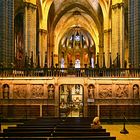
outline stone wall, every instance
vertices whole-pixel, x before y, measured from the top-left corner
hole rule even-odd
[[[125,113],[128,118],[133,119],[140,119],[140,113],[139,109],[140,105],[140,94],[139,96],[140,88],[139,90],[140,82],[140,78],[95,78],[61,77],[55,77],[31,78],[24,77],[20,78],[16,77],[17,78],[8,77],[10,78],[1,78],[0,81],[0,112],[6,117],[28,118],[32,118],[46,116],[59,116],[59,105],[60,85],[65,84],[78,84],[82,85],[83,89],[83,104],[84,116],[94,116],[98,115],[105,120],[110,118],[115,119],[122,118],[122,114]],[[88,97],[92,92],[93,96]]]

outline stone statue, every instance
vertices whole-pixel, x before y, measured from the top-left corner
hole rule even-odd
[[[93,85],[89,85],[88,90],[88,98],[93,99],[94,97],[94,86]]]
[[[138,99],[139,97],[139,85],[135,84],[133,86],[133,98]]]
[[[48,98],[50,99],[54,99],[54,85],[50,84],[52,85],[49,85],[48,90]]]
[[[4,86],[3,84],[3,99],[9,99],[9,85],[5,84]]]

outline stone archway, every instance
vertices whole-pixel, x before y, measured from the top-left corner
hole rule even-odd
[[[85,7],[84,3],[82,3],[82,4],[78,2],[74,3],[74,2],[70,4],[69,3],[65,3],[65,5],[63,5],[63,9],[61,6],[60,8],[57,12],[56,16],[54,16],[54,20],[53,20],[51,29],[51,33],[50,35],[53,37],[51,37],[53,44],[50,44],[50,45],[55,48],[52,48],[54,53],[55,58],[54,63],[59,63],[59,53],[60,55],[59,48],[59,44],[62,38],[70,29],[71,28],[75,26],[80,26],[81,28],[85,28],[85,30],[91,34],[92,38],[94,38],[94,40],[96,48],[95,57],[97,53],[97,52],[101,51],[102,54],[103,50],[103,43],[102,24],[99,18],[93,8],[92,9],[91,11],[89,10],[90,4],[89,7]],[[101,16],[101,11],[100,13],[100,18]],[[103,59],[99,60],[102,61],[102,60]],[[49,33],[48,35],[49,37]],[[102,65],[102,62],[101,63]]]
[[[91,67],[95,66],[96,60],[96,48],[95,43],[93,39],[89,33],[84,29],[79,27],[73,27],[64,35],[60,41],[59,46],[58,54],[62,54],[63,52],[64,67],[66,68],[71,67],[80,68]],[[61,66],[62,55],[59,55],[58,58],[58,62],[61,63],[57,65]],[[80,63],[76,65],[75,64],[78,59]]]

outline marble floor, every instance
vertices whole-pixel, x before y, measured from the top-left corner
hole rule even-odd
[[[102,124],[103,128],[105,128],[109,133],[110,131],[111,136],[116,136],[116,140],[140,140],[140,123],[137,124],[137,123],[133,124],[129,124],[125,126],[126,130],[130,133],[128,134],[121,134],[120,132],[123,128],[123,124]],[[6,129],[10,126],[16,127],[16,125],[12,125],[8,124],[10,125],[2,125],[2,130],[5,129]]]
[[[116,136],[116,140],[140,140],[140,124],[132,124],[134,125],[130,124],[125,126],[126,130],[130,133],[126,134],[121,134],[120,132],[123,128],[123,123],[122,125],[120,124],[114,124],[108,125],[109,124],[105,125],[102,125],[104,129],[105,127],[107,131],[110,132],[111,136]]]

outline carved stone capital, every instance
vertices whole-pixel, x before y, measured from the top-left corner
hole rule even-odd
[[[104,33],[108,33],[112,31],[111,27],[110,29],[106,29],[105,28]]]
[[[122,3],[117,3],[113,5],[112,6],[113,11],[114,10],[118,8],[119,9],[122,7],[124,7],[124,2],[120,2]]]
[[[104,46],[103,45],[99,45],[99,48],[103,48]]]
[[[24,2],[24,6],[28,8],[29,9],[30,8],[35,10],[36,8],[37,10],[37,6],[35,4],[27,2]]]
[[[40,29],[38,30],[40,34],[41,32],[41,35],[44,34],[46,35],[48,33],[47,30],[43,29]]]

